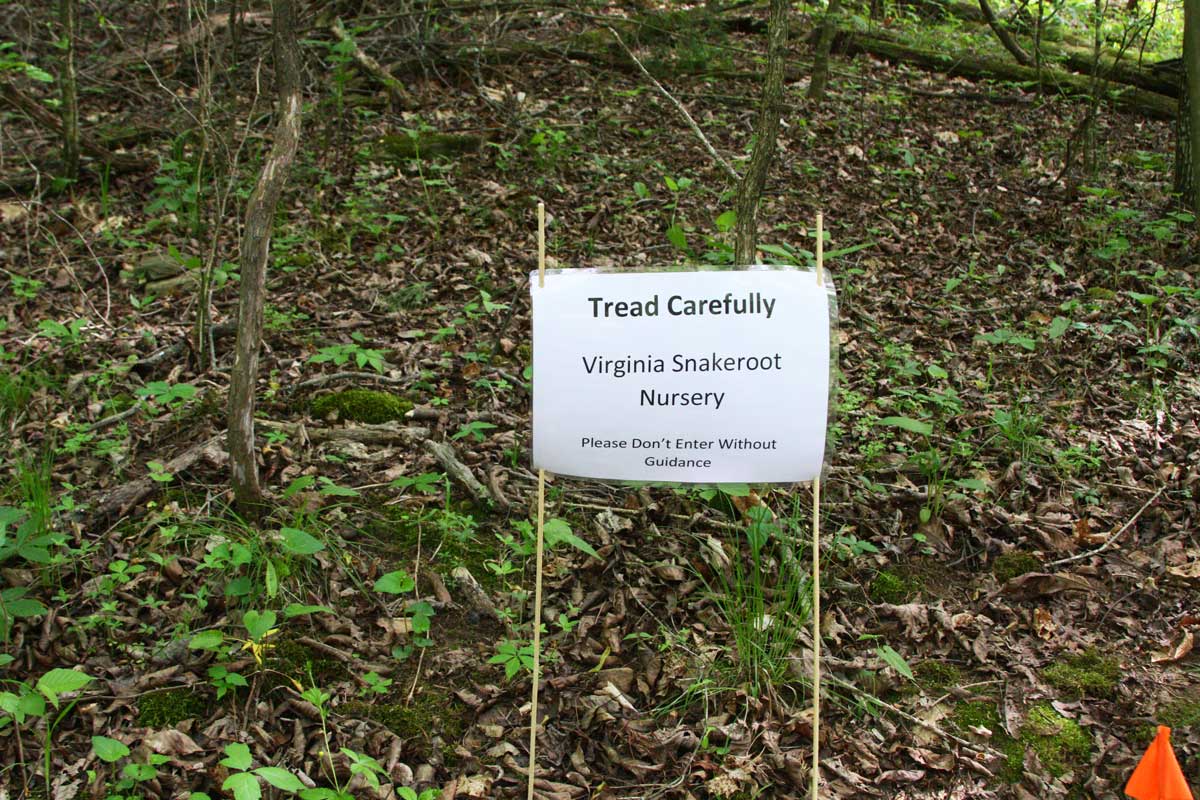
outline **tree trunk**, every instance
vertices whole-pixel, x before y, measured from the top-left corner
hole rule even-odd
[[[269,246],[275,211],[298,147],[301,123],[301,101],[299,57],[292,0],[272,0],[275,74],[278,96],[278,116],[273,145],[247,204],[240,258],[241,281],[236,354],[231,379],[228,413],[228,439],[231,469],[231,482],[238,508],[252,513],[263,499],[258,474],[253,420]]]
[[[1019,64],[1028,66],[1033,62],[1016,41],[1011,34],[998,20],[987,0],[978,0],[980,8],[984,18],[1003,46],[1012,54]]]
[[[738,187],[736,210],[735,265],[747,265],[756,261],[757,226],[757,210],[769,168],[774,156],[781,112],[785,66],[784,61],[787,42],[787,0],[771,0],[769,19],[768,61],[761,106],[755,132],[755,139],[750,161]]]
[[[1184,147],[1188,150],[1184,163],[1186,174],[1184,201],[1194,211],[1200,211],[1200,180],[1196,174],[1197,164],[1196,154],[1200,152],[1200,0],[1185,0],[1184,49],[1185,73],[1185,88],[1181,95],[1181,103],[1186,104],[1186,124],[1180,132],[1181,136],[1186,135]]]
[[[829,0],[827,8],[818,32],[815,48],[813,69],[807,96],[809,100],[819,103],[823,99],[828,81],[830,52],[837,28],[837,23],[841,5],[841,0]]]
[[[62,133],[63,137],[63,175],[67,180],[74,181],[78,178],[81,146],[80,138],[75,57],[76,51],[78,9],[76,0],[60,0],[59,11],[63,50],[60,76]]]
[[[1176,142],[1173,181],[1173,190],[1178,196],[1182,207],[1193,209],[1192,201],[1195,191],[1194,167],[1192,163],[1190,108],[1188,88],[1185,74],[1185,85],[1180,93],[1178,101],[1178,112],[1175,123]]]

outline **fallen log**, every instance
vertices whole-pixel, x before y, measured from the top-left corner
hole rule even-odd
[[[393,75],[375,59],[364,51],[346,31],[340,18],[337,18],[328,29],[336,39],[351,49],[351,53],[357,65],[385,88],[397,106],[403,109],[415,108],[416,103],[402,82]]]
[[[163,485],[149,476],[146,476],[121,485],[96,502],[93,513],[96,517],[107,518],[113,516],[124,516],[140,501]],[[175,475],[194,466],[198,461],[205,460],[216,466],[221,466],[227,458],[224,446],[225,434],[222,433],[192,447],[164,464],[164,472]]]
[[[23,93],[14,85],[8,82],[0,82],[0,98],[11,107],[26,114],[37,124],[58,134],[62,133],[62,122],[60,118],[34,99]],[[80,132],[80,142],[82,149],[90,155],[108,164],[117,171],[134,171],[148,169],[155,165],[151,162],[128,154],[114,153],[88,134]]]
[[[993,79],[1019,82],[1035,87],[1039,87],[1037,70],[1000,59],[982,56],[952,55],[900,43],[880,37],[856,33],[845,33],[842,37],[842,47],[848,54],[865,53],[948,75],[976,79]],[[1116,109],[1136,112],[1157,119],[1175,119],[1177,103],[1174,99],[1162,94],[1106,80],[1099,80],[1094,88]],[[1040,91],[1075,96],[1088,96],[1093,90],[1092,79],[1084,75],[1044,68],[1041,72]]]

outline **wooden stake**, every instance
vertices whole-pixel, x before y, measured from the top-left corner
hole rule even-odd
[[[823,273],[823,214],[818,211],[816,226],[817,230],[816,237],[816,282],[818,286],[823,286],[824,282]]]
[[[533,654],[529,750],[529,766],[527,800],[533,800],[534,796],[536,773],[536,754],[538,715],[538,700],[540,676],[540,646],[544,542],[545,470],[538,469],[537,531],[536,544],[536,564],[532,646]],[[538,287],[544,289],[545,267],[545,216],[544,203],[539,200],[537,213],[538,219]]]
[[[813,480],[813,543],[812,547],[813,567],[813,600],[812,604],[813,624],[813,751],[811,800],[819,800],[820,760],[819,748],[820,744],[820,696],[821,676],[820,663],[821,655],[820,620],[821,616],[820,595],[820,476]]]
[[[537,208],[538,226],[537,247],[538,245],[538,264],[539,280],[538,284],[539,288],[544,288],[545,268],[545,209],[543,201],[539,201]]]
[[[813,571],[813,599],[812,603],[813,625],[813,725],[813,746],[811,800],[819,800],[820,762],[820,740],[821,634],[820,573],[820,474],[813,480],[813,536],[812,549]],[[823,287],[823,213],[817,213],[816,273],[816,284]]]

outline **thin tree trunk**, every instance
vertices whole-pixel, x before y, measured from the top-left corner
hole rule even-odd
[[[987,0],[978,0],[981,11],[986,21],[1004,47],[1012,54],[1019,64],[1028,66],[1032,63],[1030,58],[1019,45],[1008,30],[1000,23]]]
[[[237,506],[251,513],[263,500],[258,473],[253,420],[264,301],[266,270],[275,211],[298,147],[301,124],[301,104],[299,57],[292,0],[273,0],[274,59],[278,97],[278,119],[272,148],[247,204],[240,258],[241,281],[236,354],[231,379],[228,413],[228,439],[231,469],[231,482]]]
[[[1196,174],[1197,164],[1197,155],[1200,151],[1200,0],[1185,0],[1184,53],[1186,84],[1180,98],[1186,98],[1186,124],[1181,126],[1180,135],[1184,136],[1188,153],[1184,162],[1187,178],[1183,198],[1193,211],[1200,211],[1200,180]]]
[[[755,139],[750,161],[738,187],[736,210],[735,264],[746,265],[754,263],[756,259],[757,229],[757,210],[769,168],[773,159],[780,122],[785,67],[784,63],[788,32],[787,25],[788,0],[771,0],[770,7],[768,37],[768,61],[761,106],[755,132]]]
[[[78,9],[76,0],[60,0],[59,12],[63,46],[61,72],[59,77],[61,93],[61,114],[63,134],[63,174],[66,179],[73,181],[78,178],[81,146],[80,137],[75,57],[76,51]]]
[[[830,50],[837,30],[837,22],[842,0],[829,0],[827,8],[818,32],[818,36],[815,48],[813,69],[807,96],[809,100],[819,103],[823,98],[828,83]]]

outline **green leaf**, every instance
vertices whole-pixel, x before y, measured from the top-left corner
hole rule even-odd
[[[250,639],[259,643],[276,624],[277,616],[275,612],[271,610],[260,612],[253,610],[247,610],[243,617],[243,624],[247,631]]]
[[[555,518],[546,522],[544,528],[544,535],[546,543],[552,548],[558,544],[564,542],[592,557],[598,557],[594,548],[584,540],[574,534],[568,523],[563,520]]]
[[[215,650],[224,642],[224,637],[220,630],[207,630],[199,633],[192,637],[188,645],[190,649]]]
[[[889,645],[886,644],[876,648],[876,654],[886,663],[894,669],[897,673],[910,680],[914,680],[914,675],[906,660],[895,650]]]
[[[222,785],[221,790],[232,791],[235,800],[261,800],[261,788],[256,777],[252,774],[247,772],[239,772],[230,775]]]
[[[374,584],[373,589],[378,592],[392,594],[402,594],[412,591],[415,587],[415,582],[404,570],[397,570],[381,576]]]
[[[748,497],[751,493],[751,489],[748,484],[740,483],[725,483],[718,486],[719,490],[724,494],[730,497]]]
[[[281,543],[284,549],[294,554],[301,555],[309,555],[325,550],[325,544],[304,530],[296,528],[284,527],[281,531]]]
[[[31,598],[22,598],[0,605],[0,615],[6,614],[11,617],[16,618],[24,618],[38,616],[47,613],[46,607],[40,602]]]
[[[309,475],[303,475],[293,480],[284,491],[282,495],[283,499],[288,499],[297,493],[312,486],[316,481],[315,476]]]
[[[359,497],[359,492],[352,488],[340,486],[327,477],[322,476],[320,479],[321,487],[319,490],[320,494],[328,496],[347,497]]]
[[[96,735],[92,737],[92,747],[98,758],[107,763],[112,763],[129,755],[131,751],[128,746],[117,740],[108,737]]]
[[[672,225],[666,232],[666,236],[669,242],[677,249],[685,253],[689,252],[686,234],[678,225]]]
[[[79,690],[92,681],[92,677],[83,672],[69,669],[56,668],[49,671],[37,681],[37,689],[43,695],[57,708],[58,704],[58,697],[62,694]]]
[[[727,210],[716,218],[715,223],[718,230],[723,233],[732,229],[736,223],[737,214],[735,210]]]
[[[1061,316],[1056,316],[1049,325],[1048,332],[1048,336],[1052,339],[1059,339],[1068,331],[1072,321]]]
[[[284,608],[283,613],[285,619],[290,619],[294,617],[317,613],[334,613],[332,609],[326,606],[320,605],[305,605],[292,603]]]
[[[237,742],[233,742],[225,746],[224,751],[227,757],[218,762],[222,765],[234,770],[248,770],[252,763],[252,758],[250,750],[246,744]],[[221,788],[228,788],[224,786]]]
[[[273,787],[289,792],[300,792],[307,788],[293,773],[281,768],[268,766],[255,769],[254,774],[264,779]]]
[[[907,417],[895,416],[879,419],[878,424],[900,428],[904,430],[923,435],[928,436],[932,434],[932,426],[926,422]]]

